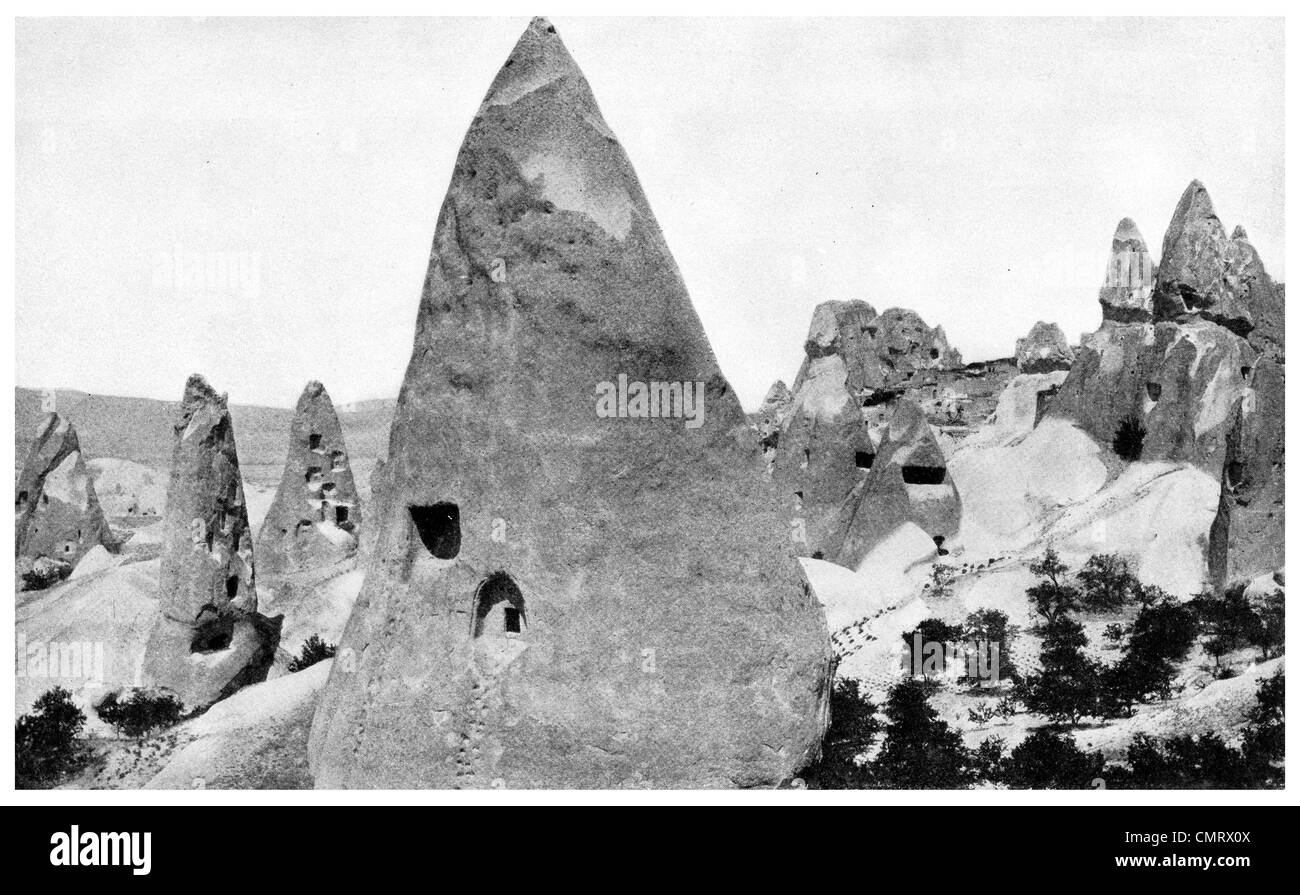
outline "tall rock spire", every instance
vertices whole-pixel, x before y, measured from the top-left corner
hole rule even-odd
[[[264,576],[307,571],[335,563],[356,554],[361,519],[360,506],[343,435],[330,395],[319,381],[309,382],[298,400],[290,428],[288,450],[282,479],[257,537],[256,548],[258,568]]]
[[[310,749],[316,784],[325,787],[563,787],[772,785],[794,774],[816,753],[826,718],[829,650],[824,618],[800,576],[788,532],[739,403],[722,374],[627,156],[604,122],[585,80],[548,21],[531,22],[489,90],[463,142],[435,232],[411,356],[395,416],[372,524],[379,527],[366,577],[314,719]]]
[[[69,420],[56,413],[49,413],[41,419],[19,476],[16,491],[16,554],[22,564],[43,557],[73,566],[97,543],[116,550],[117,541],[106,521],[80,448],[76,429]]]
[[[278,642],[280,616],[269,621],[258,614],[252,543],[234,433],[225,395],[217,393],[202,376],[195,374],[187,381],[174,434],[160,570],[160,615],[148,642],[144,664],[146,682],[173,690],[189,708],[207,705],[243,685],[264,679]]]

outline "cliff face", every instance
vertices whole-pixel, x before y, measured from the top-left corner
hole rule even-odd
[[[791,548],[789,514],[782,513],[741,408],[720,370],[627,157],[603,120],[585,80],[547,21],[532,22],[492,85],[463,143],[437,226],[415,337],[370,524],[377,527],[367,575],[314,720],[310,749],[316,784],[323,787],[692,787],[773,785],[793,775],[817,751],[826,719],[829,649],[823,614],[806,589]]]

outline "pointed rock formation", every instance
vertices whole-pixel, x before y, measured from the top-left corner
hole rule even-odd
[[[72,567],[92,548],[99,544],[116,551],[118,543],[106,521],[80,448],[75,426],[57,413],[49,413],[41,420],[19,476],[16,491],[16,552],[20,573],[40,556]]]
[[[304,572],[326,567],[356,554],[361,520],[360,505],[340,424],[329,396],[321,382],[309,382],[298,400],[290,428],[288,452],[281,482],[259,532],[256,544],[257,566],[264,576]]]
[[[789,515],[781,515],[743,412],[721,371],[625,152],[602,119],[588,85],[548,21],[531,23],[493,83],[462,145],[438,223],[418,316],[414,349],[397,407],[372,524],[379,528],[366,577],[314,719],[309,750],[317,787],[646,787],[772,786],[794,774],[816,754],[826,721],[830,653],[823,614],[802,579],[790,544]]]
[[[1233,251],[1205,187],[1195,179],[1183,193],[1165,235],[1154,293],[1155,320],[1188,322],[1198,318],[1214,322],[1244,337],[1254,326],[1247,292],[1237,278],[1230,275],[1234,264]]]
[[[837,563],[855,569],[869,551],[905,522],[913,522],[932,537],[938,548],[960,528],[961,501],[941,449],[923,412],[912,401],[900,400],[881,441],[880,448],[864,480],[856,486],[842,506],[837,532],[828,545],[828,556]]]
[[[207,705],[249,683],[264,680],[278,644],[281,616],[270,620],[258,613],[252,544],[233,429],[225,395],[219,395],[197,373],[188,379],[174,431],[173,452],[166,506],[160,576],[160,615],[147,645],[143,669],[147,684],[172,689],[189,708]]]
[[[790,408],[792,397],[788,388],[782,380],[777,380],[770,388],[757,412],[756,421],[760,444],[769,463],[775,461],[775,450],[779,442],[779,435],[782,423]]]
[[[1163,262],[1154,270],[1153,322],[1144,322],[1135,299],[1121,315],[1114,272],[1128,265],[1130,289],[1141,291],[1147,274],[1142,257],[1142,238],[1128,218],[1121,222],[1113,242],[1113,254],[1101,295],[1104,317],[1099,331],[1086,336],[1059,394],[1054,400],[1048,414],[1068,416],[1104,444],[1110,444],[1122,420],[1136,419],[1146,430],[1141,459],[1187,461],[1218,477],[1224,464],[1227,436],[1244,384],[1242,370],[1251,366],[1255,354],[1244,338],[1217,322],[1218,316],[1172,310],[1171,297],[1202,275],[1188,244],[1205,244],[1219,224],[1199,183],[1193,182],[1178,205],[1164,247],[1185,270],[1169,275]],[[1239,306],[1240,302],[1231,295],[1218,292],[1213,307]],[[1191,307],[1211,307],[1197,299]],[[1127,262],[1119,259],[1123,252],[1131,256]]]
[[[1217,586],[1275,571],[1282,563],[1284,512],[1284,291],[1273,283],[1241,226],[1227,238],[1205,188],[1194,180],[1182,195],[1165,236],[1161,261],[1155,273],[1150,324],[1141,312],[1116,313],[1114,307],[1139,304],[1118,299],[1111,281],[1117,266],[1114,258],[1102,296],[1104,314],[1101,329],[1088,337],[1049,413],[1068,416],[1107,445],[1123,419],[1134,419],[1145,429],[1141,459],[1191,462],[1221,481],[1220,509],[1209,534],[1208,561],[1210,582]],[[1116,250],[1141,251],[1140,237],[1126,218],[1115,238]],[[1133,238],[1120,240],[1126,230]]]
[[[1104,283],[1099,298],[1103,313],[1103,319],[1120,323],[1145,323],[1152,319],[1152,295],[1154,287],[1155,264],[1140,231],[1134,221],[1126,217],[1121,220],[1112,239],[1111,254]]]
[[[1031,329],[1028,335],[1017,340],[1016,349],[1016,358],[1017,366],[1021,373],[1047,373],[1059,370],[1068,370],[1074,360],[1074,352],[1058,324],[1038,321]]]

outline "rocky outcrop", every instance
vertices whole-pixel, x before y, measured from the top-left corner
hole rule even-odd
[[[930,536],[941,550],[945,540],[957,532],[961,518],[961,501],[955,485],[947,470],[947,463],[924,413],[912,402],[904,400],[898,402],[869,471],[844,502],[839,517],[836,531],[828,543],[828,559],[854,569],[872,549],[905,522],[913,522]]]
[[[826,721],[830,653],[824,615],[804,583],[790,543],[789,516],[780,512],[745,414],[722,374],[624,150],[604,122],[585,80],[548,21],[537,19],[526,30],[490,89],[462,144],[439,220],[418,315],[414,348],[394,417],[388,456],[367,524],[378,526],[373,556],[314,719],[309,749],[318,787],[769,787],[789,778],[816,754]]]
[[[119,544],[107,523],[81,451],[75,427],[58,413],[49,413],[41,420],[25,459],[16,485],[15,520],[17,566],[20,573],[31,569],[32,563],[40,557],[72,567],[92,548],[100,544],[115,551]]]
[[[1214,301],[1189,298],[1187,305],[1173,296],[1187,294],[1204,278],[1189,242],[1205,248],[1209,233],[1223,234],[1202,187],[1194,181],[1181,199],[1165,240],[1165,250],[1184,271],[1168,274],[1163,263],[1153,270],[1152,322],[1141,322],[1139,312],[1128,318],[1116,314],[1114,271],[1136,263],[1142,272],[1131,289],[1142,290],[1144,242],[1130,220],[1122,221],[1113,242],[1114,252],[1130,255],[1128,263],[1112,257],[1102,294],[1103,318],[1100,330],[1085,337],[1068,377],[1048,412],[1069,417],[1107,446],[1124,419],[1135,420],[1145,431],[1141,459],[1190,462],[1218,477],[1223,467],[1228,433],[1255,353],[1244,337],[1220,324],[1221,316],[1187,310],[1242,305],[1237,299],[1217,291]]]
[[[225,395],[219,395],[197,374],[188,379],[174,431],[173,454],[168,487],[160,577],[160,614],[146,648],[143,667],[145,684],[165,687],[175,692],[188,708],[207,705],[245,685],[264,679],[274,657],[282,617],[268,618],[258,613],[253,550],[234,433]]]
[[[1026,336],[1017,340],[1016,347],[1016,363],[1020,372],[1033,374],[1054,372],[1060,370],[1068,370],[1074,360],[1074,352],[1058,324],[1038,321]]]
[[[777,380],[770,388],[757,412],[755,424],[758,432],[759,442],[769,460],[774,460],[776,447],[779,441],[779,435],[782,424],[790,409],[792,398],[790,391],[782,380]]]
[[[960,353],[950,346],[941,327],[930,328],[914,311],[892,308],[879,315],[869,303],[856,301],[826,301],[816,308],[805,343],[805,355],[776,444],[773,477],[794,501],[805,554],[821,556],[837,528],[840,509],[849,492],[863,479],[876,450],[869,423],[908,389],[924,384],[930,397],[939,400],[937,379],[925,379],[926,374],[963,367]]]
[[[264,577],[313,571],[356,555],[361,523],[360,503],[339,421],[328,393],[319,381],[309,382],[298,400],[289,433],[289,443],[284,472],[273,502],[260,528],[256,544],[257,566]]]
[[[1242,227],[1227,237],[1204,187],[1194,180],[1182,195],[1165,236],[1160,263],[1154,270],[1149,323],[1139,282],[1129,282],[1127,293],[1112,284],[1116,271],[1134,264],[1113,259],[1102,291],[1103,323],[1085,342],[1049,413],[1067,416],[1108,445],[1122,421],[1129,418],[1142,428],[1141,459],[1191,462],[1221,481],[1220,509],[1209,534],[1208,565],[1214,586],[1274,571],[1282,562],[1284,485],[1284,292],[1273,283]],[[1117,232],[1112,252],[1142,256],[1146,249],[1132,222],[1125,219]]]

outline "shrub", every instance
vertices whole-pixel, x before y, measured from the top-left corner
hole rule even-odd
[[[298,657],[293,658],[288,665],[288,671],[295,672],[303,670],[326,659],[334,657],[337,651],[337,645],[327,643],[314,633],[304,643]]]
[[[1191,601],[1191,607],[1199,618],[1203,636],[1202,645],[1214,659],[1215,668],[1219,669],[1222,656],[1259,639],[1260,623],[1244,594],[1244,583],[1227,589],[1221,598],[1207,592],[1200,594]]]
[[[15,776],[17,788],[25,789],[38,788],[56,781],[76,767],[82,753],[77,739],[84,727],[86,719],[84,714],[72,701],[70,692],[57,686],[40,696],[33,705],[33,712],[18,717],[15,727]]]
[[[1137,461],[1141,457],[1146,430],[1137,416],[1129,416],[1121,420],[1117,428],[1112,441],[1112,448],[1119,457],[1130,462]]]
[[[1017,627],[1009,624],[1007,615],[999,610],[986,608],[970,613],[965,620],[962,627],[965,640],[998,645],[998,673],[1001,678],[1013,680],[1017,677],[1018,672],[1014,664],[1011,653],[1012,644],[1018,631]]]
[[[161,690],[133,689],[125,699],[117,692],[111,692],[95,706],[96,713],[100,719],[116,729],[120,735],[131,738],[142,738],[156,731],[173,726],[179,721],[184,710],[182,702],[172,693]]]

